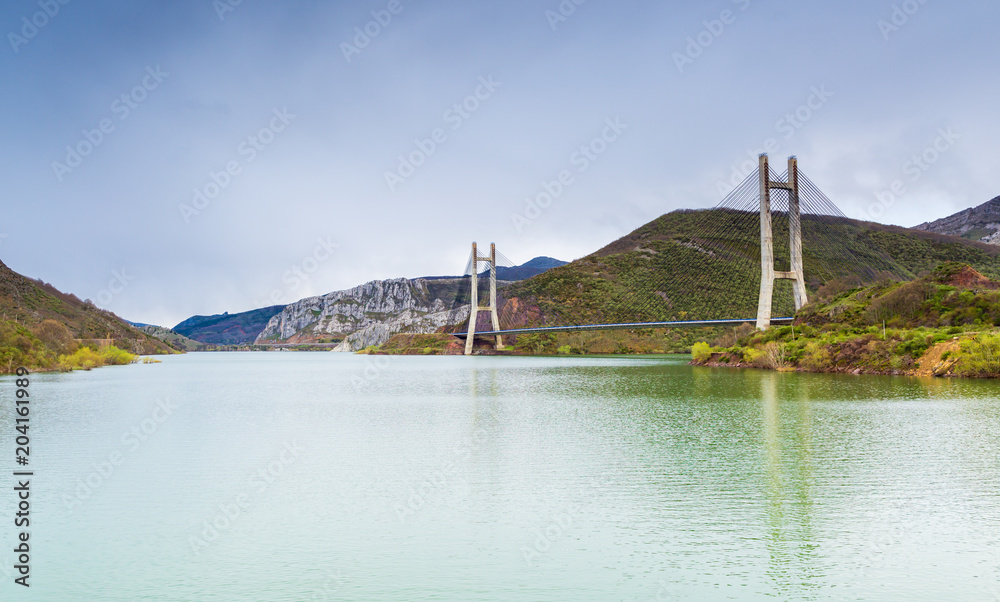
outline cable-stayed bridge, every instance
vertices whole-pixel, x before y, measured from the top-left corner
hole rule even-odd
[[[514,265],[491,245],[489,255],[481,254],[475,243],[465,272],[470,278],[471,317],[464,332],[453,333],[466,338],[466,354],[471,353],[474,337],[495,337],[497,349],[502,349],[504,335],[624,329],[699,327],[752,323],[764,330],[777,323],[788,323],[814,292],[836,280],[867,282],[886,276],[902,277],[898,266],[798,168],[796,157],[789,157],[787,170],[779,174],[770,167],[767,155],[760,155],[758,168],[712,210],[675,212],[668,214],[604,249],[575,263],[580,264],[574,273],[566,266],[497,292],[496,267]],[[481,279],[490,281],[485,305],[479,302]],[[489,266],[488,273],[479,271],[482,263]]]

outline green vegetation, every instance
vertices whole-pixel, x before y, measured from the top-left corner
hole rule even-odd
[[[704,362],[710,359],[712,352],[711,346],[704,342],[698,342],[692,348],[691,353],[695,362]]]
[[[67,326],[53,320],[45,320],[33,329],[29,329],[15,322],[9,321],[0,322],[0,373],[12,373],[19,367],[25,367],[34,371],[68,371],[74,369],[88,369],[108,365],[120,365],[134,363],[138,356],[111,345],[81,344],[73,339]]]
[[[92,303],[64,293],[39,280],[32,280],[14,272],[0,262],[0,373],[11,373],[21,366],[34,370],[56,370],[60,368],[60,356],[71,356],[82,347],[100,348],[111,343],[131,354],[144,355],[174,353],[168,345],[138,330],[112,313],[96,307]]]
[[[698,329],[649,329],[566,332],[547,334],[528,334],[506,339],[517,353],[534,355],[607,354],[686,354],[697,341],[707,338],[716,339],[727,329],[713,328],[700,328]]]
[[[58,370],[63,371],[78,369],[89,370],[93,368],[109,365],[126,365],[138,361],[136,356],[113,346],[109,346],[101,349],[96,349],[84,345],[71,354],[61,355],[58,359]]]
[[[735,340],[715,341],[714,347],[696,346],[694,362],[699,364],[736,365],[779,370],[792,369],[820,372],[856,372],[886,374],[951,374],[961,376],[1000,376],[1000,282],[988,279],[967,265],[948,262],[925,277],[911,282],[884,282],[839,293],[803,308],[793,326],[775,327],[765,332],[745,331]]]
[[[1000,377],[1000,334],[995,333],[980,335],[970,339],[962,340],[958,350],[950,357],[942,359],[946,360],[953,359],[955,364],[954,373],[959,376],[974,377],[986,377],[995,378]]]
[[[759,282],[759,242],[757,229],[745,227],[746,214],[727,210],[679,211],[664,215],[591,255],[504,288],[502,294],[507,301],[500,314],[504,327],[751,317],[755,315]],[[840,292],[890,276],[909,281],[945,262],[961,262],[992,278],[1000,278],[1000,247],[931,233],[840,218],[803,217],[804,258],[807,287],[812,296]],[[780,280],[776,286],[775,315],[792,315],[791,284]],[[776,257],[787,260],[787,239],[781,233],[786,221],[780,214],[775,216]]]
[[[464,344],[454,337],[443,333],[435,334],[416,334],[409,333],[394,335],[390,340],[379,346],[372,346],[358,353],[365,354],[412,355],[433,355],[456,354],[464,352]]]

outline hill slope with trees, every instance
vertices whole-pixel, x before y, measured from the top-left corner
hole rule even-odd
[[[503,327],[754,317],[756,313],[760,267],[759,225],[747,228],[747,214],[729,210],[676,211],[656,219],[590,255],[503,289],[504,304],[501,321]],[[1000,247],[962,238],[844,218],[803,216],[804,266],[807,287],[812,296],[832,290],[841,290],[887,278],[911,279],[927,273],[946,262],[964,262],[989,277],[1000,278]],[[787,218],[776,214],[774,239],[778,270],[788,270]],[[793,306],[789,281],[777,281],[774,315],[793,315]]]
[[[0,262],[0,373],[11,373],[20,366],[36,370],[70,369],[76,367],[92,367],[112,363],[126,363],[138,355],[173,353],[172,349],[163,342],[140,331],[112,313],[99,308],[70,294],[62,293],[49,284],[20,275]]]
[[[1000,376],[1000,281],[991,280],[966,264],[948,262],[924,277],[907,282],[886,281],[840,293],[804,307],[793,325],[758,333],[752,328],[744,329],[732,340],[697,344],[693,350],[695,364],[822,372],[993,377]]]

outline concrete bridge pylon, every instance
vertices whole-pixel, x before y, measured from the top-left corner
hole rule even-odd
[[[775,280],[784,279],[793,281],[793,293],[796,312],[808,302],[804,278],[802,251],[801,212],[800,208],[797,159],[794,155],[788,158],[788,174],[786,183],[771,180],[767,154],[760,154],[759,159],[761,259],[761,277],[758,310],[756,326],[760,331],[770,328]],[[790,244],[790,270],[786,272],[776,272],[774,266],[774,250],[771,205],[771,189],[787,190],[788,196],[788,213]]]
[[[470,312],[468,329],[465,348],[465,355],[471,355],[472,353],[478,315],[479,311],[489,311],[491,315],[493,330],[498,332],[500,328],[497,310],[496,289],[496,250],[494,242],[490,246],[490,254],[487,258],[479,256],[477,243],[473,242],[472,244]],[[480,308],[478,297],[478,278],[479,270],[478,266],[479,262],[490,263],[490,291],[489,306]],[[504,349],[501,335],[495,335],[497,351]]]

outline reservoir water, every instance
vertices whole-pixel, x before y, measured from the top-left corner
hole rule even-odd
[[[32,376],[31,588],[14,586],[13,378],[0,378],[0,577],[0,600],[639,600],[1000,600],[1000,382],[821,375],[695,368],[683,357],[369,357],[329,353],[219,353],[165,357],[161,363]]]

